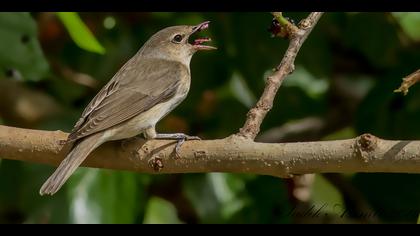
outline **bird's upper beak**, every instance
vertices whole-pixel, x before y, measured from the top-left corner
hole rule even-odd
[[[210,42],[211,40],[211,39],[207,37],[205,38],[197,38],[191,43],[194,49],[199,50],[214,50],[218,48],[211,46],[201,44],[205,42]],[[207,29],[209,26],[210,21],[206,21],[204,22],[199,24],[193,27],[191,32],[190,35],[192,35],[203,30]]]

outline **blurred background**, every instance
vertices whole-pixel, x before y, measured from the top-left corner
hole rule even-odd
[[[99,90],[153,33],[165,27],[180,24],[196,24],[210,19],[210,28],[204,34],[211,37],[218,51],[197,53],[191,61],[192,86],[188,97],[178,108],[160,122],[157,129],[161,132],[182,132],[208,139],[223,138],[237,131],[243,125],[248,109],[254,104],[264,88],[264,80],[280,62],[289,42],[285,39],[273,38],[268,30],[273,18],[269,13],[161,13],[0,13],[0,124],[34,129],[70,131],[87,104]],[[0,223],[382,223],[417,223],[420,210],[420,176],[405,174],[372,174],[360,173],[303,175],[288,180],[265,176],[219,173],[193,174],[152,175],[110,170],[81,168],[73,175],[62,190],[53,197],[39,197],[38,189],[55,168],[51,166],[0,159]],[[305,42],[297,58],[295,72],[287,78],[278,93],[274,106],[262,124],[259,142],[285,142],[346,139],[368,132],[385,139],[420,139],[420,85],[414,85],[406,96],[392,91],[400,86],[402,78],[420,68],[420,13],[326,13]],[[297,23],[308,13],[283,13]]]

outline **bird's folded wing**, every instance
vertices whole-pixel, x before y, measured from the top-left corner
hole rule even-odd
[[[167,101],[175,95],[180,82],[180,77],[190,72],[185,66],[177,62],[161,60],[149,60],[141,63],[130,65],[130,60],[116,75],[97,95],[86,108],[72,132],[69,136],[67,142],[72,142],[87,136],[104,130],[119,124],[148,110],[157,104]]]

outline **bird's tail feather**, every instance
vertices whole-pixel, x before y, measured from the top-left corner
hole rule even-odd
[[[86,158],[95,148],[101,144],[99,134],[96,134],[85,138],[74,146],[70,152],[65,159],[61,162],[59,166],[56,170],[48,179],[43,185],[40,190],[40,195],[52,195],[56,193],[73,173]]]

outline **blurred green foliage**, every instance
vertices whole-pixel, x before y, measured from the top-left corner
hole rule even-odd
[[[147,204],[147,208],[145,212],[144,223],[147,224],[171,224],[182,223],[178,218],[176,210],[172,203],[158,197],[152,197],[148,200]]]
[[[162,132],[185,132],[205,139],[222,138],[238,131],[245,119],[247,111],[255,102],[264,87],[264,79],[279,64],[288,43],[285,39],[271,38],[267,29],[273,19],[269,13],[0,13],[0,81],[19,81],[20,85],[46,94],[63,108],[47,119],[40,120],[31,128],[70,131],[86,104],[153,33],[171,24],[194,24],[211,19],[210,29],[204,33],[212,38],[219,50],[196,54],[191,62],[192,85],[188,98],[173,112],[159,123],[158,130]],[[296,60],[296,70],[283,84],[275,100],[275,104],[262,125],[262,131],[314,115],[327,120],[329,124],[341,119],[341,124],[319,138],[323,140],[350,138],[368,132],[387,139],[420,139],[420,86],[413,86],[407,96],[393,93],[404,77],[420,67],[420,13],[326,13],[303,46]],[[43,182],[52,173],[53,167],[16,161],[0,160],[0,223],[291,223],[299,219],[291,213],[296,203],[292,199],[291,181],[266,176],[224,174],[144,175],[110,170],[80,168],[65,186],[55,197],[40,197],[38,191]],[[420,210],[420,176],[406,174],[353,174],[345,177],[361,192],[383,222],[417,222]],[[317,174],[309,204],[326,205],[321,211],[329,214],[338,212],[333,206],[340,205],[340,211],[351,207],[343,199],[343,194],[320,175]],[[100,85],[89,87],[63,72],[64,69],[89,75]],[[298,22],[306,13],[283,13]],[[333,122],[329,121],[329,114],[338,110]],[[4,119],[2,123],[6,125],[10,122]]]
[[[0,36],[1,40],[0,47],[0,69],[4,75],[9,75],[19,79],[38,81],[46,77],[48,70],[48,63],[44,56],[38,40],[37,39],[37,32],[36,23],[29,13],[2,13],[0,16]]]
[[[105,49],[96,39],[87,27],[80,18],[78,14],[74,12],[60,12],[56,13],[68,31],[71,37],[78,46],[83,49],[93,52],[101,54],[105,54]]]
[[[418,27],[420,23],[420,14],[417,13],[419,12],[396,12],[398,13],[393,13],[393,14],[404,31],[412,40],[420,40],[420,32],[418,29]]]

